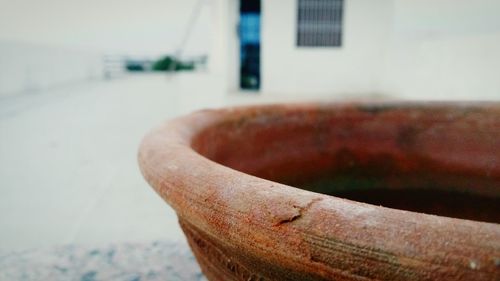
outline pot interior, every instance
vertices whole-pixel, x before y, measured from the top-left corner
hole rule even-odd
[[[338,106],[329,105],[321,107],[315,106],[291,107],[270,106],[235,112],[198,134],[193,140],[193,148],[202,155],[218,163],[251,175],[312,191],[381,206],[452,217],[500,223],[500,110],[495,107],[454,105],[410,105]]]

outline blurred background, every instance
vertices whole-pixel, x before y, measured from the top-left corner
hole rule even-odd
[[[136,161],[137,148],[142,137],[152,128],[165,120],[202,108],[257,103],[309,100],[500,100],[500,1],[492,0],[111,0],[0,0],[0,280],[162,280],[191,280],[203,278],[187,248],[174,213],[143,180]],[[181,270],[173,275],[175,263]]]

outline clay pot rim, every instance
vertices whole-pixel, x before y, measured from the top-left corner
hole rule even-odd
[[[390,210],[406,214],[410,213],[418,216],[429,217],[439,217],[446,220],[470,221],[470,220],[420,213],[370,204],[318,193],[292,186],[268,180],[247,174],[223,165],[207,158],[193,149],[192,144],[193,139],[200,132],[225,120],[227,116],[237,111],[250,112],[264,108],[269,109],[276,107],[282,108],[300,108],[304,109],[322,107],[328,108],[337,107],[361,106],[374,107],[380,106],[419,107],[464,107],[478,106],[485,107],[494,107],[495,102],[470,102],[466,101],[460,102],[402,102],[364,101],[366,102],[326,103],[311,102],[307,103],[279,103],[260,105],[238,106],[216,109],[205,109],[196,111],[190,114],[172,119],[153,129],[144,137],[140,145],[138,157],[142,173],[148,181],[153,171],[158,175],[162,173],[166,175],[178,171],[178,167],[171,163],[166,166],[160,166],[163,170],[151,166],[148,164],[162,162],[161,153],[168,152],[172,149],[189,155],[185,162],[186,166],[194,166],[204,162],[209,162],[213,167],[208,172],[212,173],[218,170],[228,173],[235,177],[242,177],[254,181],[262,181],[275,186],[291,188],[290,193],[285,194],[286,197],[304,196],[305,194],[326,197],[321,200],[334,198],[352,203],[373,207],[382,211]],[[165,186],[153,184],[153,188],[169,203],[173,203],[161,194]],[[213,184],[223,187],[226,181],[222,179]],[[472,221],[476,223],[492,223],[477,221]]]
[[[223,236],[225,241],[243,251],[266,253],[266,247],[245,243],[244,239],[256,239],[261,235],[276,234],[280,238],[274,240],[274,247],[283,250],[275,256],[288,257],[293,267],[294,257],[305,256],[301,232],[326,239],[342,238],[353,244],[370,249],[376,248],[402,256],[418,256],[422,259],[431,259],[437,251],[460,250],[464,243],[475,246],[478,251],[482,249],[489,253],[499,242],[500,226],[496,224],[426,214],[378,206],[317,193],[248,175],[207,159],[192,148],[193,138],[202,131],[223,121],[236,112],[248,113],[276,107],[280,110],[345,107],[356,105],[377,106],[451,106],[455,107],[468,106],[494,107],[498,108],[499,104],[472,102],[406,102],[318,103],[314,102],[231,107],[223,109],[199,111],[167,122],[147,134],[141,143],[138,157],[141,170],[145,178],[161,197],[175,209],[180,219],[193,225],[214,237]],[[216,209],[220,209],[219,213],[210,211],[204,206],[197,206],[194,202],[202,204],[208,202]],[[407,246],[401,245],[409,241],[414,245],[410,254]],[[244,201],[259,202],[258,206],[247,205]],[[458,265],[472,268],[474,263]],[[322,226],[317,217],[327,225]],[[428,247],[435,247],[430,253]]]

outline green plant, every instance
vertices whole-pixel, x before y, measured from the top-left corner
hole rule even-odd
[[[187,71],[194,70],[195,66],[193,62],[184,62],[176,59],[176,58],[169,56],[165,56],[153,63],[153,71]]]

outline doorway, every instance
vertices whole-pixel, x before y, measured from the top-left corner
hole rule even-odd
[[[238,30],[240,46],[240,89],[247,90],[258,91],[260,88],[260,42],[261,20],[261,0],[240,0],[239,19],[239,26]]]

